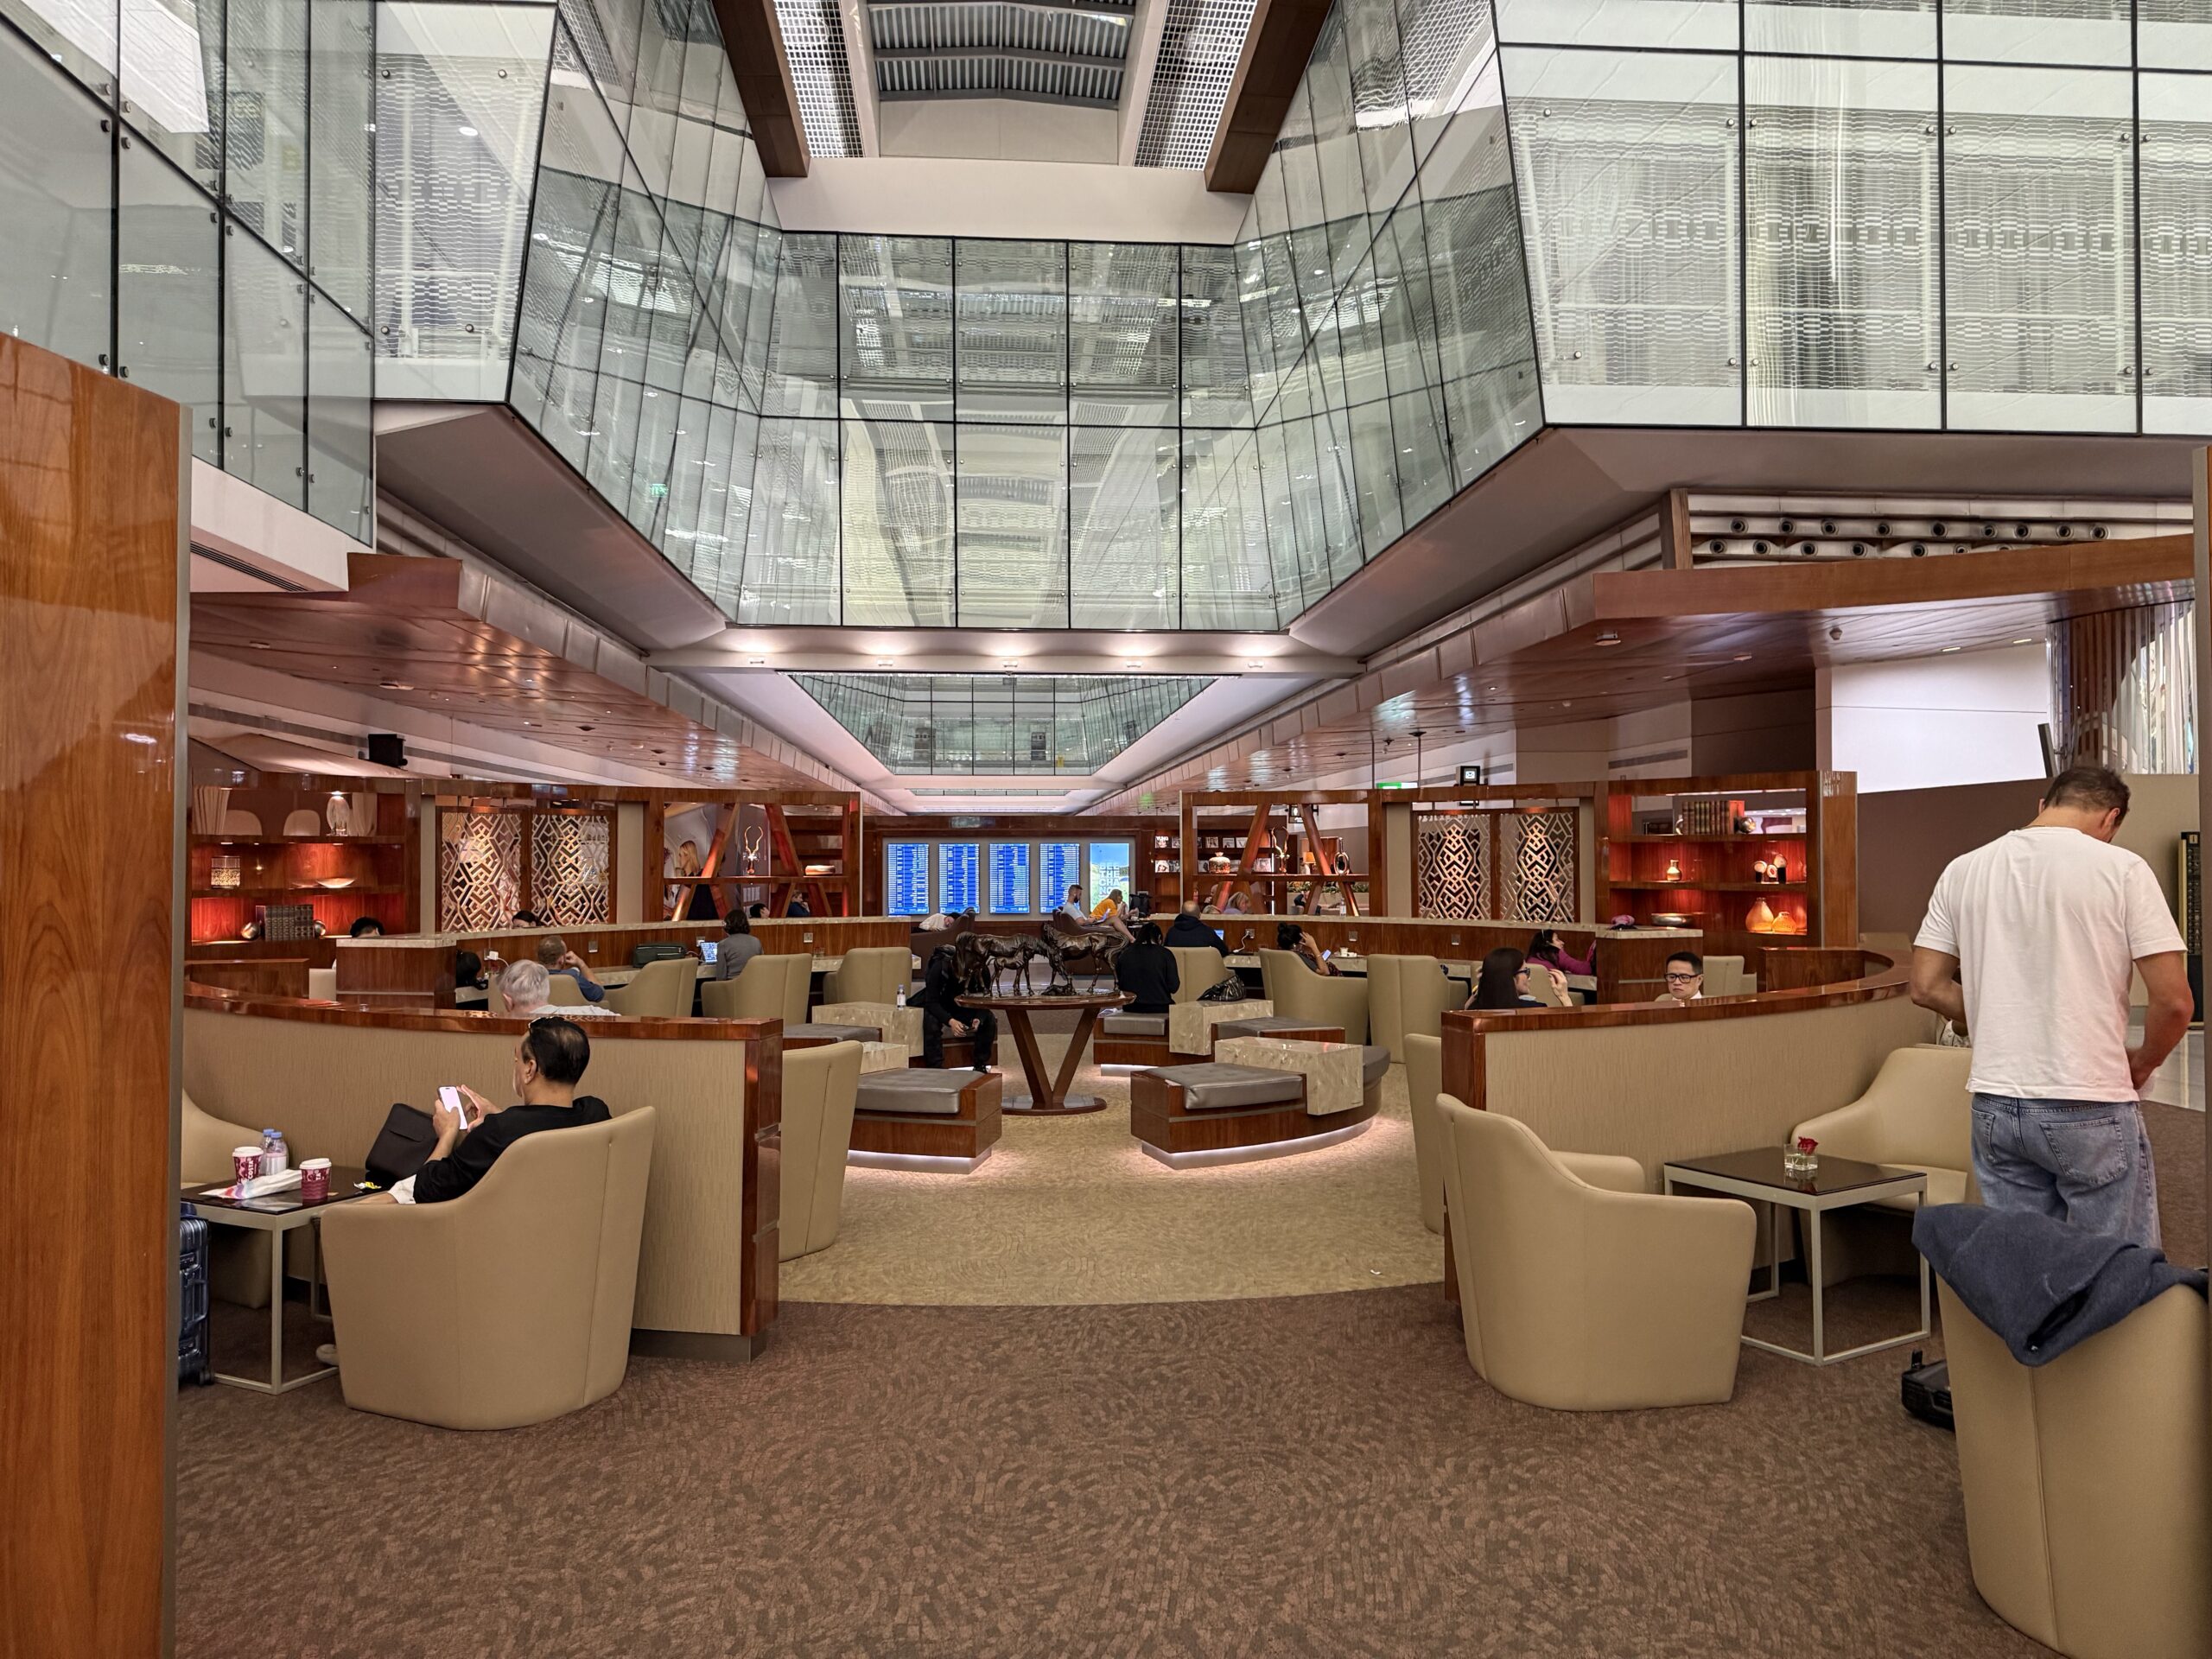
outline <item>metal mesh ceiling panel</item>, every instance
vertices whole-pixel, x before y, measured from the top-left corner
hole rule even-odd
[[[799,106],[804,134],[810,155],[855,157],[861,153],[855,92],[842,25],[834,0],[776,0],[776,16]]]
[[[1078,6],[1058,0],[874,0],[868,11],[880,95],[893,99],[1007,97],[1111,107],[1120,99],[1135,3],[1110,0]]]
[[[1167,10],[1135,156],[1138,166],[1198,168],[1205,164],[1236,71],[1253,14],[1253,0],[1167,0]]]

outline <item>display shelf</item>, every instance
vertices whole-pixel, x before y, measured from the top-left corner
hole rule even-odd
[[[320,844],[359,846],[404,845],[410,838],[404,835],[338,835],[245,836],[217,833],[192,832],[188,838],[189,845],[219,845],[247,847],[265,846],[272,847]]]
[[[257,899],[312,897],[340,900],[356,896],[379,896],[405,892],[404,883],[354,883],[337,889],[312,883],[289,886],[224,887],[194,887],[188,890],[190,898]]]
[[[1732,834],[1693,836],[1676,834],[1618,834],[1608,838],[1618,843],[1717,844],[1738,845],[1768,841],[1792,840],[1802,841],[1808,839],[1808,831],[1762,831]]]
[[[1626,881],[1615,880],[1609,884],[1616,890],[1630,891],[1786,893],[1808,891],[1808,884],[1802,881],[1769,882],[1684,880],[1676,881]]]

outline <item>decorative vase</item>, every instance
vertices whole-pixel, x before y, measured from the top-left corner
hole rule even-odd
[[[1669,882],[1679,882],[1681,879],[1680,866],[1677,860],[1670,858],[1668,862],[1664,879]]]
[[[1758,932],[1767,932],[1781,931],[1777,926],[1776,914],[1764,899],[1761,898],[1754,900],[1746,913],[1745,926],[1748,931]]]

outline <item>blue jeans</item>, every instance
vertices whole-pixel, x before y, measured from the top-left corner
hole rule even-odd
[[[2161,1243],[2156,1185],[2151,1148],[2136,1102],[2100,1103],[2019,1098],[1975,1093],[1972,1097],[1972,1158],[1983,1202],[1989,1208],[2037,1213],[2090,1230],[2154,1248]]]

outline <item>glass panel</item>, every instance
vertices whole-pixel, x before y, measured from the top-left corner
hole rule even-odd
[[[130,122],[212,194],[222,188],[219,120],[224,84],[223,64],[224,8],[221,0],[130,0],[121,8],[121,88]]]
[[[1682,48],[1732,49],[1738,45],[1736,0],[1497,0],[1497,37],[1506,43]]]
[[[219,224],[208,200],[150,145],[133,141],[120,152],[117,315],[120,373],[135,384],[189,407],[193,453],[213,465],[220,465],[220,346]]]
[[[1065,536],[1067,466],[1065,432],[1057,429],[962,425],[957,435],[958,620],[963,626],[1068,626],[1068,571]]]
[[[1669,57],[1664,79],[1638,54],[1510,49],[1503,59],[1547,415],[1552,423],[1731,425],[1741,420],[1736,59],[1687,54]]]
[[[1929,64],[1751,58],[1746,60],[1751,422],[1754,424],[1865,428],[1931,428],[1941,423],[1936,257],[1936,67]]]
[[[747,537],[746,580],[735,615],[741,623],[836,625],[839,620],[838,426],[835,422],[766,418],[760,423],[753,479],[754,505]]]
[[[1396,467],[1404,524],[1409,530],[1444,504],[1455,491],[1446,446],[1446,418],[1440,391],[1432,388],[1392,397],[1390,407],[1392,429],[1397,448]]]
[[[1541,419],[1521,230],[1508,165],[1503,118],[1494,73],[1422,165],[1420,192],[1454,480],[1464,487],[1540,429]]]
[[[943,626],[953,624],[952,428],[940,423],[854,420],[842,423],[843,450],[842,523],[845,572],[843,621],[847,626]]]
[[[1745,0],[1744,27],[1747,50],[1815,54],[1934,58],[1937,45],[1936,0]]]
[[[1187,245],[1181,249],[1180,354],[1183,423],[1196,427],[1249,426],[1252,417],[1244,334],[1239,311],[1237,276],[1238,250]]]
[[[1057,242],[961,240],[956,246],[957,335],[955,359],[960,420],[1059,423],[1066,419],[1067,345],[1065,246]]]
[[[768,344],[767,376],[762,413],[771,416],[833,416],[836,411],[837,351],[836,237],[826,232],[784,237],[780,260],[775,268],[773,317]]]
[[[690,9],[686,0],[657,0],[640,8],[636,84],[625,131],[631,155],[647,190],[656,196],[666,195],[671,178],[676,140],[676,110],[681,96],[683,69],[683,35],[690,25]]]
[[[240,223],[257,232],[278,253],[304,268],[308,182],[308,8],[296,0],[228,0],[228,91],[225,129],[226,181],[231,209]]]
[[[847,235],[839,238],[839,284],[842,291],[843,410],[848,416],[905,419],[944,419],[951,415],[952,251],[950,238]]]
[[[2138,63],[2139,67],[2199,69],[2212,68],[2212,4],[2204,0],[2139,0],[2136,19]]]
[[[2206,81],[2199,77],[2145,74],[2139,78],[2142,127],[2141,232],[2143,429],[2147,432],[2212,434],[2212,353],[2205,349],[2206,321],[2212,318],[2212,107]]]
[[[1954,63],[1968,60],[2078,65],[2128,64],[2133,50],[2131,0],[1943,0],[1943,54]]]
[[[2133,262],[2129,258],[2134,167],[2130,77],[2114,72],[1952,67],[1947,69],[1946,234],[1949,424],[1955,429],[2131,431],[2135,428]]]
[[[495,401],[505,396],[525,249],[531,245],[531,203],[552,10],[539,5],[385,3],[378,10],[377,146],[379,390],[388,398]],[[551,173],[535,235],[554,265],[534,273],[538,302],[550,302],[549,280],[573,283],[581,250],[573,238],[590,232],[567,217],[578,198],[568,178]],[[603,113],[588,92],[564,87],[560,99]]]
[[[1388,400],[1357,405],[1350,413],[1350,435],[1360,537],[1368,558],[1379,554],[1402,534],[1403,524],[1396,475],[1396,450]]]
[[[309,223],[309,271],[322,289],[361,323],[370,319],[374,127],[371,0],[310,0],[310,105],[313,139],[309,156],[312,212]]]
[[[0,121],[10,139],[0,156],[0,216],[7,229],[0,242],[0,329],[87,365],[102,363],[109,348],[111,284],[113,277],[111,143],[98,106],[11,31],[0,31]]]
[[[1071,429],[1069,489],[1072,594],[1071,625],[1075,627],[1146,629],[1175,627],[1179,613],[1177,502],[1180,467],[1177,434],[1171,430],[1078,429]]]
[[[1068,247],[1070,420],[1090,424],[1148,424],[1175,420],[1178,397],[1177,248],[1173,245],[1077,243]]]
[[[1416,163],[1423,163],[1454,118],[1477,100],[1497,104],[1497,51],[1491,8],[1462,0],[1398,0],[1408,105],[1413,118],[1413,141]]]
[[[291,505],[305,506],[304,399],[307,350],[304,283],[296,271],[239,226],[226,221],[224,344],[225,470]]]
[[[1396,201],[1411,182],[1414,168],[1410,121],[1396,16],[1391,0],[1344,0],[1342,10],[1345,25],[1361,170],[1370,213],[1376,215]]]
[[[1183,435],[1182,493],[1182,626],[1190,629],[1221,628],[1271,631],[1281,626],[1274,595],[1264,494],[1260,474],[1257,438],[1248,430],[1233,432],[1186,431]]]
[[[308,404],[309,454],[307,506],[314,515],[366,545],[373,540],[372,385],[372,357],[366,332],[326,296],[311,296],[307,315],[309,332]]]
[[[1317,300],[1349,280],[1368,245],[1370,233],[1359,144],[1354,121],[1354,103],[1342,7],[1337,7],[1324,24],[1304,78],[1312,117],[1316,166],[1319,177],[1327,271],[1325,288],[1315,291]]]
[[[561,453],[581,469],[584,461],[607,307],[604,304],[620,194],[617,184],[587,169],[601,164],[594,157],[619,153],[605,107],[589,92],[562,86],[553,95],[545,116],[544,166],[539,178],[518,325],[513,405]]]

